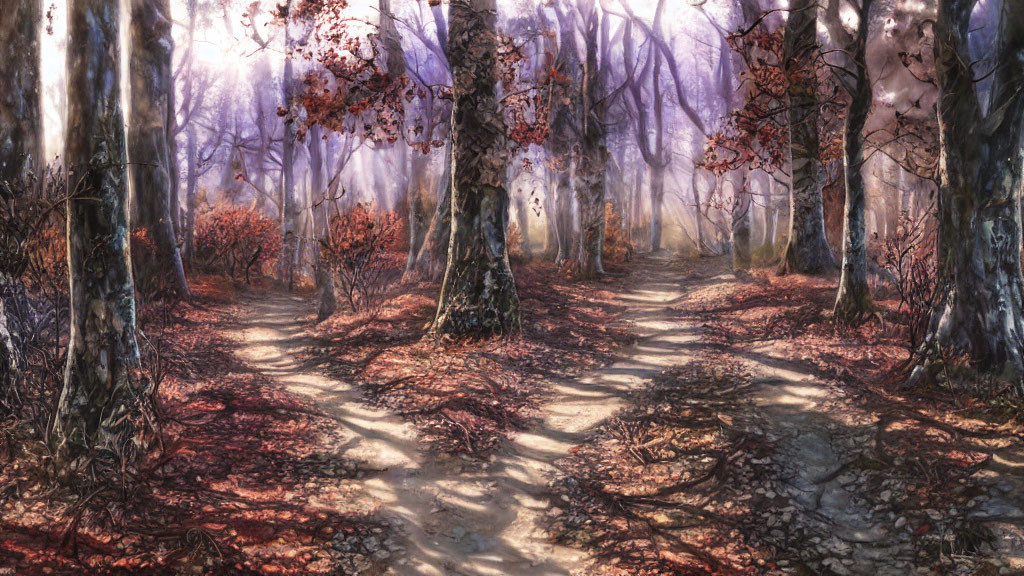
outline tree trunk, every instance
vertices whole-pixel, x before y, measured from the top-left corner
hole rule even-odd
[[[550,145],[551,163],[556,171],[554,212],[557,247],[555,262],[561,266],[572,258],[574,230],[572,209],[573,187],[573,159],[575,148],[578,143],[577,133],[581,108],[581,100],[579,96],[580,76],[580,64],[576,50],[573,24],[560,9],[556,9],[560,32],[557,68],[566,79],[560,89],[566,92],[557,99],[551,127],[551,141]]]
[[[731,226],[733,266],[734,271],[744,271],[749,269],[752,263],[751,250],[751,209],[752,205],[747,171],[745,169],[734,179],[734,202],[732,209],[732,219]],[[735,182],[739,182],[738,187]]]
[[[417,277],[417,261],[426,236],[426,217],[423,196],[428,183],[426,178],[429,156],[414,149],[411,164],[412,185],[408,187],[408,191],[409,231],[409,249],[405,274],[407,280]]]
[[[664,197],[664,184],[666,167],[660,164],[650,165],[651,224],[650,222],[650,239],[652,252],[660,252],[662,248],[663,211]]]
[[[516,331],[520,325],[519,299],[507,256],[506,237],[509,197],[505,184],[507,152],[504,142],[504,128],[496,96],[496,0],[452,0],[449,15],[449,37],[454,99],[452,127],[453,157],[452,226],[448,262],[433,330],[438,335],[491,335]]]
[[[632,216],[631,219],[633,223],[630,238],[631,243],[640,241],[638,232],[642,229],[643,223],[643,210],[642,203],[643,181],[643,175],[644,169],[643,165],[638,165],[636,169],[636,175],[633,187]]]
[[[603,124],[604,108],[601,98],[601,72],[598,66],[598,37],[599,19],[593,0],[584,0],[579,9],[584,13],[586,53],[582,95],[583,123],[581,149],[577,170],[576,196],[578,201],[581,233],[577,262],[578,272],[585,278],[593,278],[604,274],[602,259],[606,221],[605,197],[609,155],[605,142],[605,132]]]
[[[522,239],[522,248],[525,255],[528,258],[532,257],[532,245],[530,232],[529,209],[526,200],[519,196],[515,201],[516,215]]]
[[[986,116],[982,113],[967,41],[973,2],[965,0],[940,0],[935,29],[936,72],[939,86],[940,170],[940,191],[938,197],[939,240],[937,302],[925,340],[926,362],[915,374],[915,378],[922,376],[936,354],[949,351],[966,356],[975,368],[1005,381],[1018,396],[1024,395],[1024,314],[1024,281],[1021,276],[1021,226],[1020,195],[1024,165],[1021,146],[1024,133],[1024,100],[1018,92],[1024,79],[1024,66],[1018,56],[1024,48],[1024,21],[1018,15],[1024,11],[1024,0],[1004,1],[1000,36],[993,65],[992,103]]]
[[[198,151],[197,137],[195,126],[190,124],[186,129],[186,202],[184,236],[184,243],[185,255],[190,267],[193,266],[193,259],[195,255],[195,247],[194,242],[198,187],[199,178],[197,157]]]
[[[289,112],[285,119],[285,128],[283,140],[281,192],[282,222],[282,250],[278,270],[279,281],[286,284],[289,290],[294,288],[298,243],[297,231],[298,209],[296,199],[294,169],[295,145],[297,135],[295,124],[290,112],[294,101],[294,43],[289,18],[285,24],[285,56],[282,80],[282,97],[285,107]],[[291,14],[292,2],[287,0],[287,14]]]
[[[40,89],[40,36],[42,28],[42,0],[18,0],[0,10],[0,72],[4,80],[0,85],[0,187],[4,181],[16,186],[27,178],[30,171],[40,177],[45,167],[43,147],[42,115]]]
[[[172,71],[173,39],[169,0],[132,0],[130,34],[132,50],[130,60],[131,95],[128,140],[135,227],[147,230],[155,244],[156,255],[136,255],[141,266],[134,269],[140,283],[172,290],[187,297],[189,292],[173,222],[173,213],[177,208],[172,201],[172,192],[178,174],[172,170],[176,153],[170,128],[167,123],[172,116],[172,94],[174,90]]]
[[[70,0],[68,4],[68,128],[65,136],[68,188],[73,193],[67,204],[71,318],[67,366],[53,434],[60,455],[71,460],[95,450],[101,455],[128,465],[146,445],[150,389],[141,374],[135,327],[136,317],[133,280],[131,272],[125,156],[124,120],[121,107],[119,30],[121,17],[118,3],[105,0]]]
[[[452,207],[451,203],[452,193],[452,167],[453,155],[451,141],[445,148],[445,162],[439,185],[438,204],[426,234],[416,262],[416,270],[421,279],[432,282],[440,281],[444,273],[447,261],[451,227]]]
[[[313,253],[315,284],[318,294],[318,322],[322,322],[332,316],[337,310],[337,299],[334,280],[334,274],[327,262],[320,258],[320,241],[328,235],[329,226],[327,197],[329,192],[324,182],[324,165],[323,142],[320,126],[312,126],[309,131],[310,181],[310,210],[312,214],[313,235],[315,239]]]
[[[779,273],[820,274],[835,268],[835,260],[828,243],[825,232],[823,199],[824,167],[820,159],[818,127],[819,110],[816,94],[816,79],[812,71],[817,51],[817,4],[812,0],[792,0],[785,30],[784,59],[789,80],[789,131],[792,179],[791,191],[790,234]]]
[[[871,0],[862,0],[859,27],[853,59],[854,89],[853,96],[848,112],[844,133],[844,170],[846,194],[844,224],[844,251],[840,284],[834,311],[836,320],[842,323],[855,323],[872,311],[871,297],[867,276],[867,252],[865,238],[865,184],[862,170],[865,160],[864,150],[865,146],[863,131],[872,105],[872,88],[867,68],[866,49],[869,29]]]
[[[0,75],[5,79],[0,85],[0,198],[8,199],[30,193],[29,186],[37,186],[30,176],[41,177],[45,166],[43,147],[43,133],[40,88],[40,36],[42,28],[42,2],[38,0],[27,0],[15,3],[0,13],[0,45],[3,56],[0,60]],[[4,298],[22,292],[21,280],[16,271],[0,269],[0,408],[12,408],[11,401],[16,393],[16,381],[21,375],[21,348],[14,319],[8,317],[10,306],[5,310]]]

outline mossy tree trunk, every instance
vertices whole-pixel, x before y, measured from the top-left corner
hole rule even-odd
[[[173,212],[179,209],[172,200],[177,176],[175,157],[177,153],[171,128],[167,125],[172,114],[174,85],[172,71],[173,45],[170,0],[132,0],[130,34],[131,44],[130,71],[131,93],[128,139],[134,227],[147,230],[155,245],[156,253],[152,259],[147,255],[139,255],[148,264],[134,269],[139,282],[176,291],[187,298],[189,291],[174,225]]]
[[[872,104],[872,88],[867,67],[866,49],[868,40],[871,0],[862,0],[856,43],[853,52],[853,77],[852,100],[848,111],[844,132],[844,172],[846,188],[842,274],[835,307],[835,318],[841,323],[854,323],[868,315],[873,309],[867,275],[867,253],[865,237],[865,184],[862,171],[865,160],[865,139],[863,133]]]
[[[452,214],[448,261],[433,329],[436,334],[450,336],[487,336],[517,331],[520,325],[519,299],[507,256],[506,237],[509,197],[506,187],[507,152],[504,139],[504,124],[500,114],[496,95],[497,17],[495,0],[452,0],[449,15],[449,50],[453,81],[454,105],[452,119],[453,165]]]
[[[835,268],[835,260],[825,234],[823,195],[825,172],[820,156],[820,147],[818,131],[819,107],[816,91],[816,77],[813,71],[818,51],[817,36],[817,3],[813,0],[793,0],[790,4],[789,15],[786,23],[784,47],[784,61],[789,82],[789,132],[792,179],[790,202],[791,206],[789,238],[780,268],[779,273],[819,274]]]
[[[996,46],[991,101],[985,114],[975,84],[976,71],[972,68],[968,41],[973,0],[940,0],[935,28],[935,57],[940,96],[938,105],[940,137],[940,190],[938,200],[939,238],[937,302],[925,340],[925,361],[914,378],[924,375],[938,351],[965,355],[977,370],[995,375],[1009,385],[1016,395],[1024,395],[1024,282],[1021,275],[1021,227],[1020,194],[1024,180],[1022,141],[1024,134],[1024,101],[1019,92],[1024,79],[1024,18],[1024,0],[1005,0],[1000,31]]]
[[[65,377],[52,436],[62,457],[69,460],[94,453],[126,466],[147,446],[150,390],[140,371],[140,356],[136,338],[136,313],[130,255],[124,119],[121,106],[119,33],[121,18],[119,3],[105,0],[69,0],[68,5],[68,103],[65,157],[68,168],[68,245],[71,315],[71,325]]]

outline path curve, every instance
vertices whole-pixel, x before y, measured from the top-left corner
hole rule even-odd
[[[335,418],[347,430],[344,457],[361,462],[366,469],[379,471],[361,482],[368,494],[383,502],[384,513],[399,530],[402,543],[393,559],[392,572],[402,576],[496,575],[511,576],[566,576],[585,568],[585,553],[548,543],[542,520],[550,505],[546,489],[557,462],[601,424],[626,405],[630,393],[667,368],[683,363],[700,344],[696,326],[670,310],[683,296],[685,281],[671,261],[649,259],[638,262],[633,273],[636,283],[621,295],[626,319],[634,324],[639,342],[619,353],[619,361],[577,379],[551,383],[550,393],[532,428],[518,434],[485,465],[467,465],[459,459],[433,456],[422,451],[413,425],[385,411],[367,406],[358,387],[309,369],[297,357],[309,343],[304,334],[313,310],[311,303],[299,298],[272,294],[250,302],[238,332],[238,356],[294,393],[309,397],[323,413]]]

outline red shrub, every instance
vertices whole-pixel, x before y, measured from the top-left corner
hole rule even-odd
[[[233,279],[243,272],[247,282],[251,282],[251,272],[261,272],[265,266],[277,260],[282,244],[279,226],[275,221],[251,210],[228,205],[221,205],[198,216],[195,228],[195,244],[197,261],[202,268],[213,272],[226,273]]]
[[[396,251],[401,223],[399,218],[394,212],[377,212],[370,206],[359,204],[348,212],[334,217],[330,224],[328,237],[321,241],[321,257],[337,276],[342,291],[353,311],[360,311],[372,306],[387,287],[395,270],[388,253]]]

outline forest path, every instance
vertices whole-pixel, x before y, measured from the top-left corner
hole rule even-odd
[[[550,505],[547,485],[557,462],[601,424],[627,404],[630,393],[667,368],[685,362],[701,343],[696,327],[670,308],[684,296],[686,285],[679,268],[670,261],[652,258],[637,261],[631,277],[637,280],[619,296],[639,338],[636,344],[620,352],[618,361],[574,380],[553,382],[532,427],[517,435],[488,462],[480,464],[423,453],[412,425],[385,411],[368,407],[357,386],[324,375],[304,365],[298,357],[309,343],[305,333],[313,310],[310,302],[285,295],[271,294],[249,302],[238,332],[240,358],[295,393],[309,397],[321,411],[336,419],[347,431],[344,456],[360,462],[374,472],[361,482],[366,492],[383,503],[385,516],[398,528],[400,544],[392,548],[392,572],[401,575],[430,576],[467,575],[544,576],[567,575],[585,567],[585,553],[548,543],[543,518]]]

